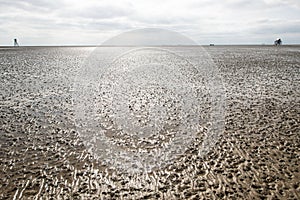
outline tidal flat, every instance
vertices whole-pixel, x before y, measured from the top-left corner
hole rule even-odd
[[[74,82],[84,61],[93,51],[95,47],[25,47],[0,49],[0,178],[0,199],[300,199],[300,193],[300,63],[300,46],[204,46],[205,51],[210,55],[222,78],[225,94],[224,130],[209,153],[202,157],[198,156],[200,143],[195,142],[184,154],[173,160],[173,164],[142,174],[129,174],[116,170],[112,170],[91,155],[78,135],[78,130],[75,125],[75,117],[72,95]],[[198,47],[176,47],[178,52],[182,48],[193,49]],[[172,51],[173,46],[167,48]]]

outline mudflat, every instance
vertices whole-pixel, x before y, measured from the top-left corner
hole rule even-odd
[[[129,174],[108,169],[100,160],[95,160],[87,150],[77,133],[72,97],[73,84],[79,68],[92,51],[94,47],[38,47],[6,48],[0,49],[0,78],[0,199],[99,199],[248,199],[300,199],[300,124],[300,46],[212,46],[203,48],[207,51],[217,67],[223,80],[226,97],[225,116],[225,129],[216,144],[206,156],[199,158],[197,150],[201,144],[192,144],[189,150],[168,166],[143,174]]]

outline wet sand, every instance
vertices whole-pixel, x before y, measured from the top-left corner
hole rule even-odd
[[[159,199],[300,199],[300,174],[299,170],[300,140],[300,46],[215,46],[205,47],[220,70],[226,90],[226,102],[225,131],[212,151],[203,158],[198,156],[199,143],[195,142],[188,151],[171,165],[148,174],[132,175],[109,170],[87,152],[76,132],[71,94],[73,81],[79,66],[94,48],[48,48],[36,47],[28,48],[0,49],[1,84],[0,97],[0,199]]]

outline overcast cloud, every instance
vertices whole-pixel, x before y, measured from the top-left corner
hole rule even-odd
[[[300,0],[294,0],[173,0],[105,0],[26,0],[0,0],[0,45],[12,45],[13,38],[18,38],[20,45],[78,45],[100,44],[106,40],[122,32],[142,28],[161,28],[176,31],[189,37],[200,44],[214,43],[219,44],[270,44],[278,37],[282,38],[284,43],[295,44],[300,44]]]

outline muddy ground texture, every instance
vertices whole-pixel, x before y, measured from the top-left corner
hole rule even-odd
[[[197,155],[198,144],[192,145],[191,149],[171,165],[148,174],[137,174],[133,175],[109,170],[89,154],[76,133],[72,103],[72,86],[78,67],[94,48],[28,48],[0,49],[0,176],[0,199],[141,199],[300,199],[300,72],[300,46],[215,46],[205,47],[220,70],[226,90],[226,105],[225,130],[217,144],[208,155],[202,158]]]

